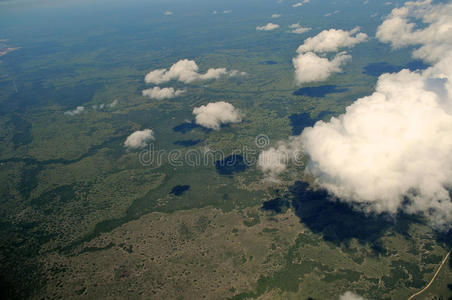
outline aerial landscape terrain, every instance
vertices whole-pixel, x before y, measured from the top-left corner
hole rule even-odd
[[[342,300],[385,299],[452,299],[452,113],[452,2],[439,0],[396,1],[358,0],[78,0],[0,0],[0,299],[335,299]]]

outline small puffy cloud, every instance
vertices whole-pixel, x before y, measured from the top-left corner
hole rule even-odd
[[[150,141],[154,140],[153,130],[149,129],[145,129],[140,131],[136,131],[127,137],[126,142],[125,140],[124,145],[126,148],[133,149],[143,148],[147,146]]]
[[[267,24],[263,26],[258,26],[257,25],[256,30],[261,31],[270,31],[276,29],[280,27],[278,24],[275,24],[270,22],[270,23]]]
[[[92,106],[93,110],[104,110],[106,108],[113,108],[119,104],[119,101],[116,99],[110,103],[104,104],[106,103],[96,104]]]
[[[222,101],[219,102],[211,103],[194,108],[193,113],[195,115],[195,119],[196,123],[204,127],[216,130],[219,130],[222,124],[234,123],[238,123],[242,121],[242,118],[239,110],[235,108],[232,104]]]
[[[63,113],[66,115],[72,116],[80,114],[86,109],[82,106],[77,106],[74,110],[70,110]]]
[[[352,58],[344,52],[338,53],[334,58],[330,60],[327,58],[318,56],[318,55],[312,52],[308,52],[306,53],[301,53],[293,59],[293,64],[295,68],[295,81],[299,84],[310,82],[320,81],[325,80],[333,73],[337,73],[342,71],[341,67],[348,61]]]
[[[227,68],[211,68],[204,74],[199,74],[198,77],[201,80],[206,80],[217,79],[221,77],[223,75],[231,74],[225,69]],[[233,71],[235,75],[236,74],[234,69]]]
[[[319,81],[327,79],[333,73],[342,72],[341,67],[352,58],[344,52],[338,53],[331,61],[327,58],[319,56],[313,52],[325,53],[338,51],[341,48],[345,47],[349,48],[368,39],[367,35],[359,32],[359,26],[350,31],[347,31],[335,29],[325,30],[313,37],[307,38],[302,45],[301,44],[296,51],[300,54],[292,60],[295,68],[295,79],[298,84],[309,82]]]
[[[160,100],[172,98],[179,96],[185,92],[185,90],[176,90],[172,87],[168,88],[152,87],[154,88],[147,89],[142,91],[142,95],[154,99]]]
[[[293,8],[300,7],[304,4],[301,2],[299,2],[292,5]]]
[[[271,18],[278,18],[282,16],[279,14],[273,14],[272,13]]]
[[[268,174],[272,179],[281,173],[286,170],[288,162],[286,148],[281,147],[275,148],[273,147],[269,149],[262,152],[259,156],[258,162],[258,166],[264,174]]]
[[[326,52],[335,52],[342,48],[350,48],[354,46],[359,43],[366,41],[368,37],[367,34],[359,32],[359,26],[349,31],[338,29],[333,29],[325,30],[313,37],[308,38],[304,42],[297,50],[298,53],[301,53],[310,51],[323,53]]]
[[[297,34],[302,34],[306,32],[311,30],[313,28],[309,27],[303,27],[298,23],[293,24],[289,25],[289,28],[292,30],[289,32]]]
[[[233,70],[229,71],[229,76],[233,77],[236,76],[246,76],[247,74],[248,73],[241,71],[243,72],[241,72],[237,70]]]
[[[366,300],[366,299],[358,295],[353,293],[353,292],[348,291],[339,297],[339,300]]]
[[[232,10],[224,10],[220,12],[219,12],[216,10],[215,10],[211,13],[214,14],[219,14],[220,13],[224,14],[228,14],[232,12]]]
[[[205,74],[198,73],[199,68],[195,61],[186,59],[183,59],[172,65],[169,70],[167,69],[160,69],[154,70],[148,73],[145,77],[145,82],[148,83],[161,84],[173,80],[177,80],[186,83],[190,83],[194,81],[201,80],[206,80],[217,79],[224,75],[228,75],[232,76],[241,74],[235,70],[229,71],[225,68],[209,68]]]
[[[92,109],[97,111],[98,110],[103,110],[105,108],[105,104],[103,103],[101,104],[96,104],[92,106]]]
[[[108,108],[112,108],[118,105],[119,103],[119,102],[116,98],[115,100],[108,104],[107,105]]]
[[[164,15],[167,16],[173,15],[173,12],[168,10],[164,12]]]
[[[277,177],[286,170],[289,163],[296,163],[300,162],[304,155],[302,148],[301,140],[299,136],[290,137],[289,141],[280,141],[276,147],[272,147],[266,150],[261,152],[258,158],[258,167],[264,174],[266,179],[270,181],[278,181]]]

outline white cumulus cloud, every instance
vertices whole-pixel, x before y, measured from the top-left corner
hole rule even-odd
[[[337,73],[342,71],[341,67],[348,61],[351,59],[351,56],[346,54],[345,52],[340,52],[333,58],[331,60],[327,58],[318,56],[318,55],[312,52],[305,53],[301,53],[293,59],[293,64],[295,68],[295,81],[299,84],[311,82],[318,81],[326,80],[332,73]]]
[[[106,108],[113,108],[119,104],[119,102],[116,98],[115,100],[109,103],[105,104],[106,103],[96,104],[92,106],[93,110],[104,110]]]
[[[278,24],[275,24],[270,22],[270,23],[267,24],[263,26],[258,26],[257,25],[256,30],[263,31],[270,31],[276,29],[280,27]]]
[[[309,27],[303,27],[298,23],[293,24],[289,25],[289,28],[292,30],[289,32],[297,34],[302,34],[306,32],[311,30],[313,28]]]
[[[297,48],[298,56],[293,59],[293,64],[295,68],[295,79],[298,84],[317,81],[325,80],[333,73],[341,72],[344,64],[351,59],[351,56],[343,52],[338,53],[334,58],[330,59],[317,55],[317,53],[335,52],[344,47],[350,48],[357,44],[367,40],[367,35],[359,32],[359,26],[350,31],[346,31],[339,29],[324,30],[315,36],[306,39],[303,44]],[[295,26],[298,24],[294,24],[290,26]]]
[[[204,127],[216,130],[219,130],[222,124],[234,123],[238,123],[242,121],[242,118],[239,110],[235,108],[232,104],[222,101],[219,102],[211,103],[194,108],[193,113],[195,117],[196,124],[198,124]]]
[[[177,80],[186,83],[190,83],[197,80],[206,80],[217,79],[224,75],[234,76],[235,75],[242,74],[236,70],[229,71],[225,68],[209,68],[205,74],[199,73],[199,68],[195,61],[186,59],[183,59],[172,65],[169,70],[167,69],[160,69],[154,70],[145,75],[145,82],[148,83],[161,84],[173,80]]]
[[[302,148],[309,157],[307,171],[315,177],[317,185],[326,189],[343,201],[358,203],[367,211],[396,213],[401,210],[407,213],[422,213],[435,228],[448,230],[452,227],[452,203],[449,192],[452,187],[452,81],[452,49],[450,40],[445,37],[450,30],[452,3],[444,4],[433,4],[430,0],[420,2],[409,2],[402,7],[394,9],[391,14],[378,29],[377,37],[395,48],[409,45],[418,46],[413,55],[432,63],[431,67],[421,72],[413,72],[406,69],[397,73],[380,75],[375,92],[369,96],[361,98],[347,108],[345,113],[327,122],[319,121],[312,127],[304,129],[300,136]],[[416,18],[424,23],[421,29],[414,29],[414,24],[409,26]],[[431,53],[422,50],[431,48],[435,50]]]
[[[116,99],[110,103],[109,102],[106,106],[110,108],[113,108],[119,104],[119,101]]]
[[[333,29],[325,30],[313,37],[307,38],[301,46],[297,50],[298,53],[308,52],[309,51],[321,53],[328,52],[335,52],[342,48],[350,48],[354,46],[359,43],[366,41],[368,37],[367,34],[359,32],[359,26],[349,31],[345,31],[340,29]]]
[[[301,2],[299,2],[292,5],[293,8],[300,7],[304,4]]]
[[[421,46],[412,53],[414,57],[433,63],[439,60],[452,49],[452,3],[432,5],[430,0],[419,2],[407,2],[403,7],[393,9],[391,13],[379,27],[376,35],[378,39],[384,42],[390,43],[392,47],[396,49],[407,46],[416,45]],[[412,20],[414,18],[420,20],[425,26],[418,27]]]
[[[176,90],[172,87],[168,88],[152,87],[154,88],[147,89],[142,91],[142,95],[150,98],[159,100],[173,98],[179,96],[185,92],[185,90]]]
[[[64,112],[65,116],[66,115],[72,116],[80,114],[86,109],[82,106],[77,106],[75,109]]]
[[[154,140],[153,130],[149,129],[145,129],[140,131],[136,131],[127,137],[126,141],[124,142],[124,146],[127,148],[132,149],[143,148],[147,146],[150,141]]]
[[[280,141],[276,147],[272,147],[264,151],[262,151],[258,158],[258,164],[259,169],[263,172],[267,180],[274,181],[278,181],[277,176],[286,170],[289,163],[300,163],[304,153],[302,150],[302,146],[300,136],[289,137],[289,141]]]
[[[271,18],[278,18],[282,16],[279,14],[272,14]]]

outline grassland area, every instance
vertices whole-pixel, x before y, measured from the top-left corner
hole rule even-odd
[[[51,254],[42,258],[48,268],[49,284],[43,294],[66,298],[78,293],[90,298],[122,296],[125,288],[147,298],[159,299],[196,298],[229,298],[236,299],[273,297],[277,295],[284,299],[296,299],[312,297],[316,299],[327,299],[335,297],[337,293],[352,289],[378,299],[407,297],[411,291],[422,286],[444,253],[443,248],[432,246],[428,239],[433,234],[422,227],[414,227],[410,233],[413,238],[421,236],[426,239],[407,240],[389,232],[382,238],[382,244],[389,252],[385,254],[378,254],[371,247],[352,240],[346,245],[337,245],[331,242],[326,242],[303,225],[290,209],[284,214],[267,213],[255,208],[226,212],[209,207],[177,212],[171,214],[153,213],[115,229],[110,234],[103,234],[73,251],[70,255]],[[414,245],[423,247],[417,252],[413,251]],[[398,253],[405,253],[402,258]]]
[[[452,296],[452,286],[450,283],[450,278],[452,278],[452,263],[450,257],[450,252],[444,259],[443,264],[439,265],[435,274],[429,282],[424,288],[410,296],[409,300],[410,299],[450,299]]]
[[[140,152],[124,148],[124,141],[133,131],[151,128],[155,133],[155,151],[178,150],[182,158],[189,151],[219,150],[228,156],[244,149],[252,149],[256,159],[260,149],[254,139],[261,133],[269,137],[269,147],[299,131],[295,120],[304,115],[311,122],[325,120],[344,112],[346,105],[373,91],[377,77],[365,73],[365,67],[372,63],[384,62],[392,66],[403,66],[412,62],[409,50],[393,51],[374,40],[352,49],[353,60],[339,72],[317,86],[336,86],[341,89],[319,98],[296,94],[291,60],[297,47],[310,34],[296,35],[285,32],[256,32],[255,27],[263,22],[262,14],[271,15],[272,6],[265,4],[255,12],[237,10],[237,15],[197,15],[185,1],[177,19],[162,15],[167,5],[160,2],[158,8],[136,5],[122,21],[122,6],[115,3],[99,21],[97,8],[82,22],[75,14],[88,8],[81,6],[64,17],[53,11],[45,12],[55,18],[35,28],[29,24],[6,27],[0,33],[8,35],[10,44],[21,48],[0,57],[0,287],[6,298],[56,299],[60,298],[117,299],[129,295],[150,299],[336,299],[346,291],[354,291],[370,299],[404,299],[427,285],[450,246],[450,236],[431,229],[420,216],[369,216],[328,200],[303,171],[304,166],[292,166],[279,183],[265,181],[256,164],[225,174],[220,172],[213,161],[207,165],[171,164],[164,160],[162,164],[144,165],[139,159]],[[142,96],[145,74],[152,69],[167,68],[182,58],[195,59],[203,73],[213,66],[243,71],[246,75],[189,84],[171,82],[168,86],[187,90],[182,96],[158,101]],[[177,130],[193,122],[193,108],[214,101],[228,101],[243,112],[243,122],[226,126],[217,131],[199,127]],[[426,299],[451,296],[452,271],[449,262],[425,294]],[[334,21],[343,27],[351,26],[343,21],[320,18],[320,6],[302,20],[318,31]],[[363,30],[374,31],[376,21],[359,15]],[[288,20],[281,24],[286,27],[299,19],[295,13],[287,11]],[[86,109],[76,116],[64,113],[82,105]],[[38,8],[25,13],[33,15],[47,9]],[[270,208],[264,204],[279,198]],[[22,11],[14,9],[11,19]],[[152,18],[144,18],[151,11]]]

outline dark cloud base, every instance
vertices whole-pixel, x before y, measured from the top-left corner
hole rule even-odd
[[[290,187],[288,196],[291,200],[292,207],[302,223],[309,227],[310,230],[318,234],[321,234],[324,240],[332,242],[338,245],[349,242],[352,239],[356,239],[362,243],[370,243],[375,251],[382,254],[387,252],[380,242],[380,239],[390,227],[400,234],[408,237],[409,224],[422,222],[415,217],[401,214],[397,216],[396,220],[387,214],[372,214],[370,215],[355,209],[347,203],[341,202],[333,198],[324,190],[312,190],[307,183],[299,181]]]

